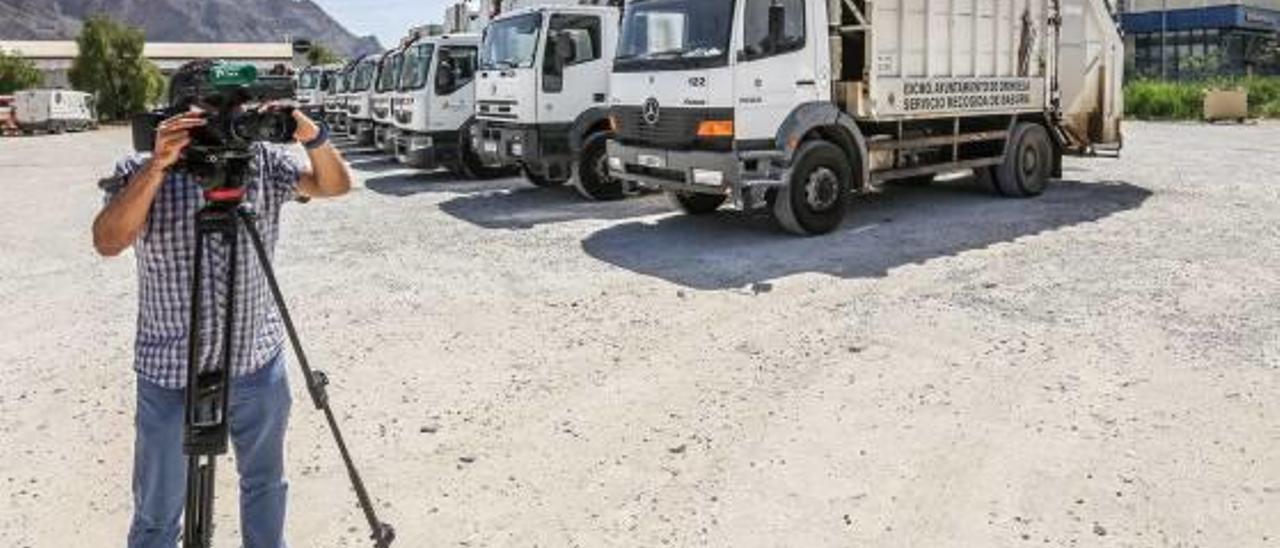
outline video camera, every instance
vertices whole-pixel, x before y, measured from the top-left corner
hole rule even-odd
[[[168,108],[140,114],[132,119],[133,145],[138,152],[148,152],[154,149],[158,125],[166,119],[188,111],[192,105],[203,110],[206,124],[191,131],[191,142],[173,169],[193,174],[206,190],[242,187],[250,155],[250,146],[256,142],[290,143],[297,128],[290,108],[259,111],[260,106],[273,101],[295,99],[295,84],[290,76],[260,76],[254,65],[218,62],[183,82],[175,82],[175,89],[170,90],[170,97],[184,98]]]

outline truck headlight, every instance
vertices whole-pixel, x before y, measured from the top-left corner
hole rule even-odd
[[[608,157],[608,166],[610,170],[620,172],[624,170],[624,165],[622,159],[618,157]]]
[[[521,143],[517,142],[511,144],[510,149],[512,155],[518,157],[523,156],[523,147]]]
[[[723,183],[723,173],[719,171],[699,169],[693,169],[692,174],[694,184],[713,186],[721,186]]]

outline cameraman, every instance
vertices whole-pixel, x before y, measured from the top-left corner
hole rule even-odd
[[[160,123],[151,155],[128,155],[117,164],[114,175],[101,183],[108,200],[93,224],[93,244],[99,254],[113,257],[133,246],[139,282],[139,307],[134,362],[137,379],[136,441],[133,474],[134,514],[128,538],[129,548],[176,547],[185,504],[187,461],[183,449],[184,413],[191,283],[195,242],[194,219],[204,203],[201,185],[191,174],[171,169],[191,142],[190,131],[205,124],[196,97],[178,95],[208,75],[213,62],[200,60],[183,66],[171,78],[169,106],[184,113]],[[285,546],[283,535],[287,493],[283,457],[284,439],[291,402],[283,354],[284,329],[250,245],[239,245],[237,275],[229,427],[239,475],[242,541],[245,548],[280,548]],[[294,138],[306,148],[311,168],[306,168],[281,145],[253,144],[252,172],[245,184],[245,202],[256,214],[255,222],[270,253],[277,239],[280,207],[297,197],[336,197],[350,190],[352,176],[340,153],[328,143],[328,132],[296,109],[292,114],[298,125]],[[222,306],[203,306],[201,364],[215,363],[222,351]],[[216,237],[208,241],[204,287],[225,288],[226,244]]]

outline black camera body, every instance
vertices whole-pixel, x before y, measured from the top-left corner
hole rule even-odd
[[[171,90],[171,96],[187,98],[168,108],[136,115],[132,121],[133,145],[138,152],[149,152],[154,149],[158,125],[164,120],[188,111],[193,106],[202,109],[206,124],[191,131],[191,143],[174,166],[175,170],[194,175],[205,190],[242,187],[251,158],[251,148],[254,143],[291,143],[297,127],[290,108],[258,109],[271,101],[292,100],[296,97],[294,81],[289,76],[259,76],[254,65],[217,63],[177,89]]]

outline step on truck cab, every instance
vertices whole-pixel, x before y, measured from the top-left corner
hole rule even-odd
[[[371,99],[375,91],[374,87],[379,75],[379,71],[385,54],[372,54],[364,56],[357,62],[352,73],[347,108],[348,116],[347,135],[359,145],[368,146],[374,143],[374,127],[372,115]]]
[[[635,0],[626,9],[611,84],[611,117],[616,136],[608,148],[608,167],[615,177],[664,189],[678,207],[691,214],[710,213],[729,200],[744,210],[769,209],[782,227],[797,234],[826,234],[841,225],[850,193],[874,189],[889,180],[928,182],[940,173],[971,169],[994,180],[995,190],[1007,196],[1038,196],[1051,176],[1060,175],[1062,154],[1117,147],[1120,141],[1122,45],[1105,0]]]
[[[600,200],[621,199],[627,194],[621,182],[608,176],[604,160],[607,140],[610,133],[607,116],[608,84],[617,38],[619,9],[610,5],[583,5],[577,1],[515,9],[496,16],[485,30],[480,53],[480,70],[476,85],[476,122],[471,129],[472,144],[485,165],[519,167],[531,183],[544,187],[558,186],[570,180],[584,197]]]
[[[492,174],[480,163],[467,135],[474,119],[475,101],[475,86],[480,40],[478,34],[446,34],[421,39],[405,50],[399,93],[393,97],[391,107],[396,133],[395,150],[397,160],[406,165],[422,169],[447,168],[470,177],[484,177]]]
[[[373,125],[373,143],[376,148],[387,153],[393,153],[395,144],[393,119],[391,112],[391,104],[392,98],[399,90],[405,48],[413,43],[410,39],[406,44],[387,53],[382,60],[378,75],[374,83],[374,91],[370,98],[371,117]]]

